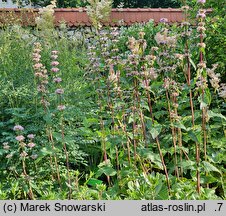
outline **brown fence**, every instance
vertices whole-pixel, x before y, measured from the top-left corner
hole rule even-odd
[[[175,9],[169,8],[165,9],[159,8],[153,9],[155,8],[147,8],[143,9],[137,8],[131,9],[133,8],[126,8],[122,9],[112,9],[109,22],[106,22],[105,25],[117,26],[123,19],[123,25],[129,26],[135,23],[142,23],[147,22],[152,18],[157,24],[161,18],[167,18],[170,24],[175,22],[179,23],[183,21],[183,12],[179,9]],[[85,8],[61,8],[63,9],[57,8],[59,9],[55,9],[55,23],[57,27],[64,20],[69,27],[86,26],[92,26],[89,18],[87,15]],[[18,21],[24,25],[34,26],[35,22],[34,21],[38,14],[38,9],[6,9],[0,8],[0,24],[3,25],[10,22],[14,22]]]

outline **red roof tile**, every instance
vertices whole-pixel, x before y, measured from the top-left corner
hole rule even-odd
[[[104,22],[105,25],[111,25],[113,26],[118,25],[118,21],[123,20],[125,25],[131,25],[135,23],[140,23],[147,22],[152,18],[157,24],[162,17],[167,18],[170,23],[177,22],[183,22],[183,13],[180,9],[170,8],[122,8],[124,9],[114,8],[111,13],[109,22]],[[90,26],[91,24],[90,20],[86,12],[86,8],[57,8],[54,15],[55,17],[55,23],[57,27],[60,22],[64,20],[68,26],[72,27],[81,26],[79,25],[86,26]],[[11,22],[14,14],[16,18],[19,18],[23,25],[29,25],[34,26],[35,22],[34,21],[38,14],[38,9],[6,9],[0,8],[0,24],[8,23],[11,18]],[[212,10],[208,10],[209,13]]]

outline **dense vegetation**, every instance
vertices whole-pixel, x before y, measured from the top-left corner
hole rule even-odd
[[[113,7],[134,7],[132,8],[141,7],[139,8],[146,7],[151,7],[156,8],[161,7],[163,8],[168,7],[172,7],[172,8],[176,7],[180,7],[180,1],[176,0],[119,0],[113,0]],[[86,0],[57,0],[57,6],[60,7],[64,8],[67,7],[83,7],[88,5],[88,1]],[[22,2],[25,3],[29,4],[31,3],[36,6],[45,6],[49,4],[50,4],[51,0],[42,0],[44,1],[37,0],[24,0],[26,1],[20,0],[15,0],[15,2],[17,2],[21,4]]]
[[[24,28],[17,25],[4,26],[0,32],[0,144],[0,199],[224,199],[225,185],[226,104],[225,63],[221,52],[223,48],[213,41],[221,41],[225,43],[221,27],[215,28],[217,24],[206,18],[204,1],[200,0],[192,6],[196,14],[189,15],[189,7],[184,4],[183,9],[186,19],[181,25],[169,25],[164,17],[156,27],[152,21],[144,25],[138,24],[130,27],[108,28],[102,26],[100,17],[96,16],[96,3],[87,8],[95,28],[82,38],[69,37],[63,23],[59,30],[53,28],[53,11],[51,6],[37,20],[37,29]],[[104,7],[99,7],[99,14],[107,17],[110,10],[110,4],[105,3]],[[220,12],[213,15],[218,17]],[[193,28],[189,22],[194,23]]]

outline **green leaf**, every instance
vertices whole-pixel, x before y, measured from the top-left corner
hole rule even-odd
[[[41,156],[43,156],[52,155],[54,152],[52,148],[48,147],[44,147],[43,149],[42,147],[40,154],[41,152]]]
[[[180,128],[186,130],[188,129],[184,126],[185,125],[180,122],[176,122],[172,124],[174,125],[173,126],[177,128]]]
[[[156,186],[155,190],[156,194],[156,198],[154,199],[159,200],[167,200],[169,199],[169,195],[167,186],[161,183],[160,184]]]
[[[33,182],[30,182],[30,185],[32,188],[33,189],[40,194],[42,194],[42,190]]]
[[[161,160],[159,154],[154,153],[153,150],[149,149],[138,149],[138,151],[141,157],[145,159],[147,159],[151,161],[151,163],[153,163],[155,168],[157,168],[163,170],[163,168]]]
[[[205,90],[204,97],[204,102],[205,100],[207,104],[210,105],[211,103],[211,101],[212,99],[210,90],[208,88]]]
[[[58,132],[53,132],[53,138],[57,140],[55,141],[61,142],[62,140],[62,134]]]
[[[4,154],[4,150],[2,149],[0,149],[0,156]]]
[[[97,120],[99,119],[93,118],[84,118],[83,123],[86,128],[90,127],[92,125],[97,125],[99,121]]]
[[[194,168],[195,162],[191,161],[192,160],[188,160],[186,161],[182,161],[182,163],[178,163],[180,164],[178,165],[184,169],[188,169],[195,170],[195,166]]]
[[[198,98],[198,100],[200,103],[200,110],[201,110],[206,107],[210,105],[211,103],[212,97],[211,99],[211,94],[209,90],[210,89],[206,89],[204,95],[200,95]]]
[[[206,176],[205,175],[201,175],[201,184],[205,184],[210,183],[208,184],[213,183],[218,181],[218,179],[210,175]]]
[[[218,117],[222,119],[226,120],[226,117],[224,116],[220,113],[214,113],[213,111],[209,110],[207,112],[209,119],[214,117]]]
[[[189,60],[194,69],[196,70],[196,66],[192,59],[190,57]]]
[[[162,129],[162,125],[158,124],[159,123],[155,123],[153,124],[152,125],[152,126],[150,130],[150,132],[152,136],[153,139],[155,139],[160,133]]]
[[[116,175],[117,172],[111,167],[109,166],[104,166],[106,167],[102,167],[98,170],[96,175],[99,177],[100,175],[105,174],[107,176],[112,176]]]
[[[141,103],[141,105],[140,106],[148,111],[149,111],[149,106],[146,104],[145,103]]]
[[[28,193],[29,192],[29,188],[27,184],[23,183],[22,188],[24,193]]]
[[[134,122],[134,118],[133,115],[130,115],[129,118],[128,123],[130,123]]]
[[[203,161],[202,163],[203,167],[206,172],[211,172],[212,171],[220,173],[222,175],[221,171],[213,165],[206,161]]]
[[[88,185],[96,187],[94,186],[99,185],[100,185],[104,182],[102,181],[94,178],[90,178],[87,183]]]
[[[47,124],[51,124],[52,120],[51,117],[51,113],[50,112],[48,113],[47,114],[43,116],[43,118],[46,122]]]
[[[189,131],[188,134],[189,136],[194,142],[201,143],[202,141],[201,131],[199,130],[195,130],[197,131],[192,132],[194,131]]]
[[[112,165],[108,159],[107,161],[105,161],[99,164],[98,167],[99,168],[96,174],[96,177],[98,177],[102,175],[103,174],[105,174],[107,176],[112,176],[116,175],[117,172],[112,168]]]

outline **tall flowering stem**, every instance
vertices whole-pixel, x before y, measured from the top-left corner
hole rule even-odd
[[[189,95],[190,105],[192,120],[192,127],[194,130],[195,122],[194,108],[193,101],[193,96],[191,86],[191,78],[192,80],[191,73],[191,67],[190,60],[189,45],[188,45],[190,34],[188,28],[190,25],[190,23],[188,21],[188,13],[189,9],[190,9],[188,5],[186,5],[186,0],[183,1],[184,7],[183,5],[182,9],[184,12],[185,21],[182,24],[184,31],[182,34],[182,38],[184,38],[185,44],[185,57],[187,65],[186,64],[185,71],[185,75],[188,87],[189,87]],[[197,192],[200,193],[200,175],[199,170],[200,152],[200,147],[198,142],[195,142],[196,155],[197,171],[196,169],[197,183]]]
[[[26,181],[29,186],[29,190],[28,195],[30,199],[34,200],[34,196],[33,191],[31,186],[30,177],[27,173],[26,163],[26,159],[28,155],[26,147],[28,146],[28,147],[32,148],[36,145],[33,143],[26,144],[25,142],[25,138],[22,134],[22,133],[24,129],[21,125],[15,125],[13,129],[17,134],[17,136],[15,138],[19,144],[20,156],[22,163],[23,175]]]
[[[208,89],[207,81],[206,64],[204,60],[205,42],[204,44],[205,30],[204,26],[205,24],[205,16],[206,18],[205,12],[206,12],[201,5],[201,9],[199,9],[197,16],[198,21],[199,21],[198,25],[197,30],[199,34],[200,42],[197,44],[199,48],[199,57],[198,72],[197,76],[199,81],[195,83],[198,86],[198,90],[201,91],[201,101],[200,108],[202,111],[202,127],[203,137],[204,157],[206,161],[207,159],[207,152],[206,154],[207,139],[206,123],[207,115],[207,104],[204,103],[205,99],[205,94],[207,87]],[[199,144],[196,149],[196,154],[197,168],[198,166],[197,173],[197,192],[200,193],[200,173],[198,169],[199,169],[200,163],[200,144]],[[198,0],[198,2],[202,5],[206,2]]]
[[[51,54],[51,75],[52,79],[51,81],[58,84],[59,83],[62,81],[60,77],[57,76],[58,71],[59,73],[59,68],[57,67],[59,64],[58,60],[57,62],[58,55],[58,51],[52,51]],[[60,173],[59,169],[57,156],[55,152],[55,147],[54,140],[52,132],[52,128],[50,127],[48,127],[48,132],[49,136],[48,136],[51,143],[52,148],[54,153],[54,161],[56,172],[58,183],[60,186],[60,190],[61,188],[61,180]]]
[[[51,53],[51,60],[52,58],[51,67],[51,71],[53,75],[53,79],[52,81],[56,84],[57,88],[55,91],[55,93],[57,96],[57,110],[60,112],[61,116],[61,122],[60,120],[61,128],[61,134],[63,146],[64,151],[66,159],[66,163],[68,178],[69,191],[68,198],[71,199],[72,190],[71,187],[70,166],[69,168],[69,156],[65,140],[65,135],[64,118],[63,111],[64,111],[66,107],[63,103],[63,100],[64,90],[61,85],[62,80],[61,77],[58,76],[59,72],[59,68],[58,67],[59,63],[57,60],[58,56],[58,52],[57,50],[53,50]],[[57,167],[57,171],[58,170],[58,166],[57,164],[56,157],[55,155],[55,160]],[[53,143],[53,148],[55,148]]]
[[[166,96],[168,108],[170,122],[171,124],[171,130],[173,142],[174,150],[174,156],[175,170],[175,174],[179,180],[178,162],[177,157],[177,131],[174,125],[174,124],[178,119],[179,117],[177,113],[177,108],[178,106],[176,97],[177,98],[179,94],[178,92],[177,85],[177,83],[173,80],[168,79],[170,78],[165,78],[164,83],[164,87],[166,90]],[[172,104],[173,108],[171,108],[171,104]],[[171,97],[169,96],[170,94],[171,96]]]
[[[107,41],[108,39],[105,34],[101,34],[101,30],[97,28],[94,37],[95,38],[97,43],[93,44],[93,46],[89,46],[89,51],[88,56],[89,54],[90,63],[89,74],[94,86],[97,94],[97,104],[99,108],[99,113],[98,113],[100,124],[100,128],[101,132],[99,136],[100,136],[103,154],[103,159],[106,164],[108,163],[108,159],[106,147],[106,133],[105,124],[103,116],[104,111],[105,107],[104,100],[105,102],[104,96],[106,79],[103,75],[105,75],[106,71],[105,70],[106,68],[101,67],[102,61],[101,63],[101,58],[103,54],[105,55],[106,53],[105,46],[107,46]],[[107,176],[107,180],[110,185],[110,178],[111,177]]]
[[[34,65],[33,64],[34,74],[35,75],[37,82],[37,90],[41,96],[41,100],[40,101],[42,105],[45,112],[46,113],[47,113],[49,104],[48,99],[48,74],[46,69],[44,65],[42,64],[41,59],[41,53],[42,47],[40,43],[39,42],[35,42],[37,43],[34,43],[33,55],[33,59]]]
[[[184,38],[185,42],[185,57],[187,65],[186,66],[185,71],[186,69],[185,75],[188,87],[189,87],[189,92],[190,106],[192,118],[192,125],[194,128],[195,122],[194,109],[193,100],[193,96],[191,88],[191,69],[190,58],[189,47],[188,43],[190,35],[189,28],[190,24],[188,21],[188,15],[189,7],[190,6],[186,5],[186,1],[184,1],[184,5],[182,8],[182,9],[184,13],[184,21],[181,25],[184,31],[183,32],[181,36]]]
[[[141,73],[143,78],[144,79],[142,84],[145,90],[148,103],[149,111],[152,122],[153,125],[155,122],[154,116],[153,113],[152,103],[150,93],[150,85],[151,81],[155,80],[158,76],[158,75],[154,67],[154,64],[156,60],[156,57],[155,52],[160,48],[156,47],[152,47],[151,49],[151,53],[150,54],[145,56],[145,59],[146,63],[143,67],[143,72]],[[166,182],[168,189],[169,194],[170,192],[170,184],[168,172],[166,167],[165,162],[162,151],[160,142],[158,136],[155,139],[155,141],[157,145],[162,165],[165,173],[166,178]]]
[[[127,73],[127,76],[131,76],[132,77],[133,87],[133,94],[132,109],[131,107],[133,117],[132,130],[133,137],[134,155],[135,160],[137,156],[137,147],[139,140],[139,134],[140,134],[144,135],[141,137],[147,147],[147,138],[143,112],[140,106],[141,98],[139,89],[141,72],[144,67],[145,66],[141,67],[140,64],[145,62],[144,61],[144,53],[147,46],[146,40],[144,38],[145,33],[141,31],[140,33],[139,31],[139,39],[137,40],[133,37],[129,38],[128,46],[131,52],[131,53],[128,57],[128,65],[132,65],[129,67],[133,70],[129,73]]]
[[[41,100],[40,101],[42,105],[45,115],[51,115],[49,107],[50,106],[49,99],[49,89],[48,91],[49,85],[49,78],[47,70],[46,71],[45,65],[43,65],[41,61],[41,57],[42,45],[38,42],[37,41],[34,45],[33,54],[33,58],[34,66],[33,64],[35,79],[36,77],[37,91],[39,92]],[[48,123],[46,129],[46,133],[49,141],[52,145],[53,152],[55,152],[55,151],[53,135],[52,134],[52,129],[51,124]],[[52,66],[51,71],[56,73],[60,70],[55,66],[59,64],[56,61],[57,56],[56,53],[52,53],[52,60],[54,59],[53,63],[52,61]],[[58,165],[56,154],[54,153],[54,160],[57,178],[60,186],[61,188],[61,183]],[[54,172],[52,156],[50,156],[50,164],[53,174],[53,179],[55,174]]]

